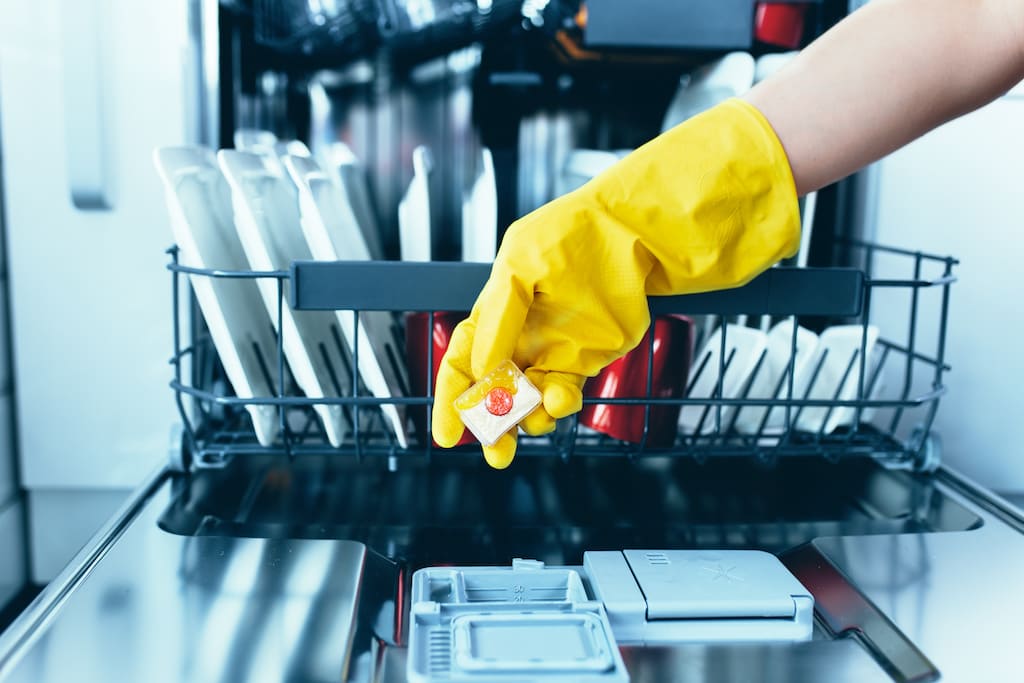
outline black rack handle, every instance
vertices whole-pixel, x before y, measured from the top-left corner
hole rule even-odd
[[[337,262],[295,261],[291,269],[290,303],[294,310],[464,311],[470,309],[490,274],[490,265],[458,262]],[[698,315],[731,315],[750,314],[851,317],[860,315],[864,305],[865,276],[861,270],[840,268],[779,268],[766,271],[744,286],[728,290],[677,296],[653,297],[649,301],[652,314],[684,313]]]

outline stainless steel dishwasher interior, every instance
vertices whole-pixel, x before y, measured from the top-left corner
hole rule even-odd
[[[580,563],[584,550],[689,547],[755,548],[780,553],[819,537],[960,531],[978,527],[982,520],[939,490],[929,476],[889,470],[865,458],[831,463],[817,459],[783,459],[769,466],[749,459],[716,459],[703,464],[681,459],[541,458],[520,458],[509,471],[490,471],[478,456],[447,455],[433,461],[405,459],[395,473],[387,470],[384,459],[363,459],[263,456],[237,458],[221,469],[200,470],[178,480],[172,501],[159,519],[162,529],[181,536],[355,539],[413,569],[433,564],[506,564],[514,557],[535,558],[550,563]]]

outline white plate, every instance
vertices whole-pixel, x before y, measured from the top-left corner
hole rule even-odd
[[[728,363],[722,381],[722,399],[736,399],[742,395],[761,356],[767,350],[767,335],[762,331],[730,324],[726,326],[725,359]],[[692,363],[688,385],[692,385],[686,398],[699,399],[709,399],[714,397],[718,387],[722,330],[720,326],[709,338]],[[704,406],[685,406],[681,412],[679,426],[687,434],[694,434],[705,411]],[[717,409],[712,405],[708,410],[700,429],[702,434],[714,433]],[[735,410],[734,406],[723,406],[721,410],[721,427],[723,431],[728,428]]]
[[[622,158],[618,152],[588,149],[573,149],[568,155],[566,161],[558,178],[556,190],[558,196],[566,194],[582,186],[591,179],[616,163]]]
[[[347,201],[356,217],[372,259],[381,261],[384,257],[379,226],[368,187],[365,169],[350,148],[344,142],[335,142],[328,146],[324,152],[322,162],[323,168],[331,173],[334,180],[339,183],[345,194]]]
[[[800,52],[796,51],[791,51],[782,53],[770,53],[760,56],[756,61],[754,73],[754,84],[758,83],[777,72],[791,61]]]
[[[398,211],[401,257],[402,261],[431,261],[431,232],[429,186],[429,177],[432,167],[432,161],[429,151],[426,147],[420,146],[413,150],[413,178],[405,194],[399,204]]]
[[[493,160],[490,150],[486,147],[481,150],[481,170],[463,204],[462,211],[462,261],[492,263],[497,249],[497,194]]]
[[[238,128],[233,135],[233,142],[236,150],[241,151],[259,153],[265,153],[273,150],[278,141],[277,136],[273,133],[262,129],[246,128]]]
[[[179,262],[185,266],[231,270],[247,270],[249,266],[233,223],[230,191],[210,150],[199,147],[169,147],[156,150],[154,160],[165,189],[172,230],[179,249]],[[275,395],[275,387],[268,383],[265,368],[271,382],[277,383],[276,341],[255,280],[190,276],[192,287],[229,381],[239,398],[269,397]],[[266,447],[273,443],[279,431],[279,419],[274,406],[248,406],[258,441]],[[261,368],[259,353],[265,362]]]
[[[250,267],[255,270],[288,270],[293,260],[310,260],[312,256],[302,232],[294,184],[279,173],[273,162],[261,155],[222,149],[216,156],[232,190],[236,227]],[[276,280],[259,279],[258,284],[266,309],[282,336],[282,343],[287,360],[298,385],[311,398],[337,397],[351,387],[350,359],[337,342],[340,338],[332,328],[337,322],[331,312],[292,311],[287,302],[288,282],[284,283],[284,302],[281,319],[277,320],[278,293]],[[346,411],[339,405],[315,405],[314,409],[322,421],[330,443],[337,448],[345,439]],[[332,370],[340,387],[340,391],[333,386]]]
[[[298,187],[302,229],[314,259],[330,261],[370,261],[370,254],[354,215],[343,191],[313,159],[286,155],[283,164]],[[389,313],[378,311],[361,312],[358,334],[358,370],[371,393],[378,398],[390,398],[404,395],[401,388],[409,385],[402,369],[392,360],[402,357],[393,334],[393,319]],[[402,449],[408,446],[404,406],[382,405],[381,409]],[[337,320],[350,350],[355,349],[357,336],[351,311],[336,311]]]
[[[663,119],[662,132],[666,131],[688,119],[728,99],[745,93],[753,85],[755,72],[755,59],[747,52],[734,52],[726,55],[718,60],[697,69],[682,81],[680,87],[669,106]]]
[[[863,333],[863,325],[845,325],[828,328],[819,337],[820,352],[810,371],[818,364],[821,354],[827,353],[807,398],[815,400],[853,400],[857,398],[860,368],[862,360],[860,352]],[[801,412],[796,425],[802,431],[817,433],[824,424],[823,434],[829,434],[839,427],[851,424],[856,416],[856,409],[847,407],[833,408],[827,419],[828,407],[805,407]],[[869,360],[873,358],[874,349],[880,333],[876,326],[868,325],[865,354]],[[871,362],[868,362],[865,374],[865,384],[870,380]],[[856,352],[856,358],[844,382],[843,377]],[[870,419],[870,415],[861,414],[864,421]]]
[[[788,368],[790,361],[794,321],[790,318],[775,325],[767,334],[767,353],[751,383],[747,396],[752,399],[787,398],[789,394]],[[820,354],[818,334],[797,325],[796,350],[793,360],[793,398],[798,399],[802,398],[806,390],[811,370]],[[769,408],[764,406],[742,408],[737,414],[735,424],[737,431],[747,434],[756,434]],[[763,431],[767,434],[777,434],[785,429],[786,411],[784,407],[772,407]],[[789,415],[795,416],[796,408],[792,408]]]

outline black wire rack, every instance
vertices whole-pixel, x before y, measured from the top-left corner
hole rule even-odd
[[[949,368],[945,355],[950,290],[955,281],[955,258],[861,242],[845,244],[861,268],[773,268],[741,288],[693,295],[650,298],[652,317],[682,313],[712,331],[720,352],[698,354],[675,397],[655,395],[655,334],[647,335],[645,390],[635,395],[584,399],[584,404],[631,406],[644,423],[639,438],[624,442],[583,426],[578,415],[560,421],[554,433],[539,438],[520,434],[519,457],[672,456],[702,459],[727,456],[754,457],[767,462],[782,456],[869,457],[897,466],[928,470],[938,465],[938,444],[931,432]],[[373,396],[359,378],[359,344],[350,351],[337,333],[333,336],[348,373],[327,367],[338,396],[315,398],[303,395],[290,377],[281,335],[275,333],[276,349],[257,349],[268,385],[276,388],[273,395],[245,399],[231,394],[196,305],[182,306],[189,294],[189,278],[265,279],[276,282],[276,307],[266,323],[281,320],[284,307],[334,316],[349,315],[357,335],[365,312],[385,311],[394,316],[397,331],[402,315],[424,315],[431,331],[442,312],[468,311],[488,276],[489,265],[461,263],[340,262],[295,262],[289,271],[254,272],[191,268],[179,263],[177,247],[171,247],[168,268],[172,274],[174,317],[173,389],[183,425],[183,466],[219,466],[232,457],[252,454],[386,456],[393,467],[404,457],[428,458],[480,453],[477,444],[439,450],[428,431],[436,360],[434,343],[417,352],[426,360],[420,393],[386,397]],[[757,318],[772,321],[791,319],[803,327],[821,330],[835,324],[860,326],[860,344],[838,365],[846,370],[823,397],[818,387],[827,350],[816,357],[799,388],[796,382],[797,324],[793,324],[787,361],[768,395],[751,395],[759,372],[767,372],[764,350],[739,391],[727,392],[725,378],[736,352],[727,353],[728,332]],[[246,406],[270,406],[276,411],[280,434],[270,447],[258,443]],[[318,405],[341,406],[348,432],[341,447],[331,446],[313,408]],[[651,439],[653,411],[667,409],[700,417],[679,426],[667,444]],[[401,447],[380,411],[383,405],[405,406],[408,444]],[[743,410],[765,412],[756,429],[737,430],[737,417]],[[868,342],[874,309],[889,312],[875,344]],[[880,260],[907,277],[876,277],[873,272]],[[709,395],[694,395],[694,388],[705,374],[714,379]],[[766,429],[768,411],[780,411],[782,428]],[[817,409],[816,428],[807,429],[800,415]],[[835,411],[845,411],[847,420],[827,431]],[[337,377],[351,377],[350,386],[339,386]],[[276,365],[276,381],[271,381],[270,365]],[[191,326],[182,324],[191,310]]]

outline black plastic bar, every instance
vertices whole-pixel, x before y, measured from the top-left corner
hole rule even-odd
[[[429,263],[394,262],[331,262],[297,261],[292,264],[291,306],[297,310],[376,310],[399,311],[470,310],[489,275],[491,266],[485,264],[437,262]],[[652,314],[735,315],[754,313],[768,315],[808,315],[846,317],[860,315],[863,300],[864,274],[856,269],[821,268],[772,268],[741,288],[706,293],[650,298]]]

